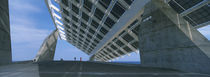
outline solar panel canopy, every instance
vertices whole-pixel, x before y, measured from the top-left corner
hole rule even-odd
[[[55,0],[56,4],[61,8],[57,8],[53,3],[52,0],[46,0],[50,12],[56,26],[60,31],[60,35],[61,39],[65,40],[87,54],[92,56],[94,55],[96,60],[101,61],[106,61],[111,60],[124,55],[128,54],[132,52],[138,52],[138,34],[139,24],[142,22],[139,11],[141,13],[143,6],[151,0]],[[209,0],[163,0],[167,3],[180,15],[193,26],[196,28],[203,26],[208,25],[210,21],[210,9]]]

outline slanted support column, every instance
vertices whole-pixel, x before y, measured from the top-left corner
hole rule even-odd
[[[10,30],[9,17],[9,11],[8,4],[8,0],[0,0],[0,65],[7,64],[11,63],[12,61],[11,46]]]
[[[93,55],[91,56],[89,61],[95,61],[95,55]]]
[[[35,62],[46,61],[53,61],[56,48],[57,41],[58,35],[58,30],[57,29],[53,31],[44,41],[41,47],[40,48],[40,49],[37,55],[36,54],[36,58],[34,60]]]
[[[151,0],[145,7],[144,12],[142,16],[142,21],[140,25],[139,32],[139,44],[141,59],[141,63],[143,66],[156,67],[168,68],[175,69],[187,72],[191,72],[202,73],[210,74],[210,43],[207,39],[194,28],[178,14],[169,6],[162,1],[164,0]]]

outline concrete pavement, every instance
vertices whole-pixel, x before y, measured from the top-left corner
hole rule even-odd
[[[0,68],[0,77],[100,77],[130,77],[128,76],[135,77],[180,77],[193,77],[191,76],[198,77],[210,77],[210,75],[204,74],[192,73],[188,73],[176,70],[170,69],[161,68],[149,67],[144,67],[140,65],[134,65],[113,63],[93,62],[89,62],[69,61],[51,61],[49,62],[31,63],[32,62],[26,63],[21,63],[13,64],[2,66]]]

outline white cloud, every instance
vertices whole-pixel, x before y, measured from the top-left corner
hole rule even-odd
[[[40,7],[35,5],[34,3],[29,0],[10,0],[9,4],[10,10],[10,20],[12,39],[14,43],[22,43],[27,42],[27,43],[31,42],[31,43],[42,40],[50,33],[50,31],[45,29],[40,29],[36,27],[40,26],[36,24],[39,22],[34,21],[38,19],[35,19],[31,18],[31,15],[36,14],[35,12],[41,12],[41,8]]]
[[[11,3],[11,8],[12,12],[10,14],[10,22],[11,20],[10,26],[11,24],[11,29],[12,39],[14,43],[21,43],[25,42],[29,43],[29,42],[33,43],[34,42],[43,40],[43,38],[45,38],[50,32],[51,31],[44,29],[40,29],[36,27],[40,26],[36,24],[39,23],[34,20],[37,20],[30,17],[31,13],[36,11],[40,11],[40,9],[38,7],[31,4],[25,2],[24,4],[23,0],[22,1],[23,3],[21,4],[21,0],[16,1],[12,2]],[[16,14],[18,13],[16,12],[20,12],[20,11],[25,13]]]
[[[36,25],[34,24],[33,26],[32,21],[29,26],[27,20],[26,21],[27,23],[20,22],[18,23],[19,22],[12,24],[11,25],[11,34],[12,46],[13,60],[15,61],[32,60],[34,58],[38,51],[43,41],[48,35],[50,32],[49,30],[41,29],[39,29],[35,27]]]
[[[33,0],[10,0],[9,4],[10,10],[10,22],[12,46],[12,50],[13,58],[14,61],[27,60],[32,60],[35,56],[39,49],[44,39],[50,34],[51,30],[47,29],[40,28],[39,22],[36,22],[39,20],[34,18],[37,18],[30,15],[35,15],[42,12],[41,8],[40,8],[34,4],[32,3],[34,2],[28,2]],[[40,25],[43,26],[45,25]]]
[[[38,51],[40,47],[43,42],[44,39],[50,34],[50,30],[46,29],[41,29],[36,27],[38,26],[35,21],[32,20],[34,19],[27,18],[27,16],[24,18],[20,18],[16,16],[13,16],[15,17],[11,19],[11,25],[10,23],[11,27],[10,26],[11,30],[11,34],[12,46],[13,59],[14,61],[31,60],[34,58]]]
[[[41,8],[30,3],[29,4],[29,0],[12,0],[12,3],[11,0],[10,1],[10,8],[14,11],[21,12],[25,13],[23,12],[40,12],[41,10]]]
[[[32,26],[24,25],[25,24],[21,25],[17,24],[15,25],[11,25],[12,39],[16,43],[29,42],[27,43],[32,42],[44,40],[42,39],[44,38],[48,35],[50,31],[42,29],[39,29]]]

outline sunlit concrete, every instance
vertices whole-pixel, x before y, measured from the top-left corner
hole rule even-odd
[[[209,77],[209,75],[205,74],[193,73],[183,72],[178,70],[162,68],[152,67],[144,67],[134,64],[130,64],[114,63],[94,62],[89,62],[69,61],[49,61],[47,62],[32,63],[30,62],[22,62],[4,66],[0,66],[0,77],[190,77],[194,76],[195,77]]]
[[[58,30],[57,29],[55,30],[46,38],[41,46],[39,51],[38,54],[37,54],[35,59],[33,60],[37,62],[44,61],[53,61],[54,60],[54,56],[56,48],[57,41],[58,37]]]
[[[210,62],[210,43],[207,38],[206,38],[194,28],[170,7],[166,4],[160,0],[152,0],[152,2],[148,3],[145,7],[144,14],[141,16],[143,16],[143,20],[141,24],[140,23],[139,34],[139,47],[141,51],[141,61],[142,65],[146,66],[155,67],[169,68],[176,69],[188,72],[193,72],[210,74],[210,66],[209,68]]]

